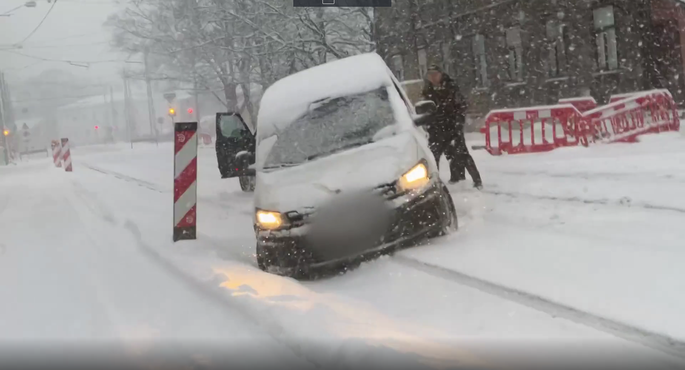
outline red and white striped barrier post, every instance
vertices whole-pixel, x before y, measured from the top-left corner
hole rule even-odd
[[[69,142],[68,138],[62,138],[61,141],[61,146],[62,160],[64,163],[64,167],[66,172],[72,172],[73,170],[72,165],[72,161],[70,153]]]
[[[52,145],[52,151],[54,164],[57,168],[61,168],[62,166],[62,148],[59,140],[53,140]]]
[[[173,217],[174,221],[173,234],[173,241],[176,242],[180,240],[193,240],[197,238],[196,226],[197,184],[197,163],[198,143],[197,130],[198,126],[197,122],[179,122],[175,124],[175,149],[174,172],[174,204]]]

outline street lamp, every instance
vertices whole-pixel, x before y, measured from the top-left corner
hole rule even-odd
[[[0,14],[0,16],[3,16],[8,17],[12,15],[11,13],[14,11],[24,7],[31,8],[35,8],[37,5],[36,1],[26,1],[24,4],[5,12],[5,13]]]

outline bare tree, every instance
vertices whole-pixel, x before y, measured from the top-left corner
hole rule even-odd
[[[375,50],[372,41],[372,14],[369,8],[293,8],[288,0],[129,0],[126,9],[111,17],[107,23],[114,32],[115,47],[132,55],[149,51],[153,79],[185,83],[195,83],[213,93],[228,109],[248,113],[254,122],[256,108],[253,103],[253,92],[263,90],[284,76],[328,61]]]

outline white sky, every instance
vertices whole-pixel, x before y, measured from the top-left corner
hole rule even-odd
[[[123,60],[126,56],[112,52],[109,44],[110,32],[102,26],[109,15],[116,12],[119,7],[116,0],[57,0],[55,7],[42,25],[30,39],[26,41],[23,49],[11,51],[42,58],[88,62],[108,60]],[[16,80],[39,73],[44,70],[54,68],[65,69],[79,76],[106,81],[117,79],[118,73],[124,66],[124,62],[91,64],[89,68],[76,67],[63,62],[43,61],[10,53],[5,51],[0,51],[0,66],[9,80]],[[22,8],[13,12],[11,17],[0,17],[0,50],[10,48],[30,34],[40,22],[51,6],[47,0],[36,0],[37,4],[36,8]],[[0,14],[25,3],[27,0],[0,0]]]

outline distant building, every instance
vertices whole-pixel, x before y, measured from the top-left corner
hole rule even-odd
[[[44,150],[48,148],[51,139],[45,129],[47,126],[42,119],[17,119],[17,131],[14,133],[13,138],[15,142],[15,148],[20,152],[30,152]]]
[[[55,112],[52,125],[56,128],[56,135],[60,137],[69,137],[71,142],[75,145],[102,143],[110,141],[125,141],[129,139],[129,134],[133,139],[154,137],[154,129],[161,136],[170,134],[173,129],[171,120],[167,113],[169,104],[161,95],[154,99],[154,128],[150,125],[146,93],[134,93],[130,100],[130,128],[126,122],[126,111],[123,92],[115,92],[111,102],[109,96],[93,96],[62,107]],[[177,111],[175,121],[191,121],[195,120],[193,96],[187,91],[179,91],[173,104]],[[203,104],[203,108],[209,110],[221,109],[221,105],[218,101],[213,104]],[[187,112],[188,108],[193,108],[193,114]]]
[[[391,8],[377,8],[374,33],[378,51],[400,80],[421,80],[429,64],[440,64],[458,82],[462,91],[469,98],[471,114],[482,115],[494,108],[554,104],[561,98],[592,95],[600,104],[606,103],[611,94],[667,87],[680,105],[685,104],[685,51],[680,42],[685,40],[685,5],[676,0],[395,0]],[[413,83],[410,93],[416,100],[420,83]]]
[[[53,131],[52,136],[59,137],[68,137],[74,145],[80,145],[100,143],[111,141],[125,141],[129,139],[129,128],[126,122],[126,108],[123,92],[114,92],[112,100],[108,95],[94,96],[82,99],[77,102],[58,108],[47,125]],[[175,121],[182,122],[195,121],[197,112],[202,116],[199,128],[201,132],[212,133],[214,129],[214,119],[217,112],[224,112],[228,109],[211,92],[203,92],[198,95],[197,105],[191,90],[176,90],[176,96],[171,104],[160,93],[153,96],[154,110],[154,130],[151,126],[148,113],[147,94],[143,91],[133,91],[129,104],[130,116],[130,136],[134,139],[143,139],[147,140],[153,138],[155,129],[159,136],[169,138],[173,130],[172,121],[168,114],[168,107],[173,106],[176,112]],[[254,87],[252,93],[253,98],[260,96],[261,91],[258,87]],[[238,103],[242,106],[242,94],[239,90]],[[249,116],[244,114],[245,120],[249,122]]]

